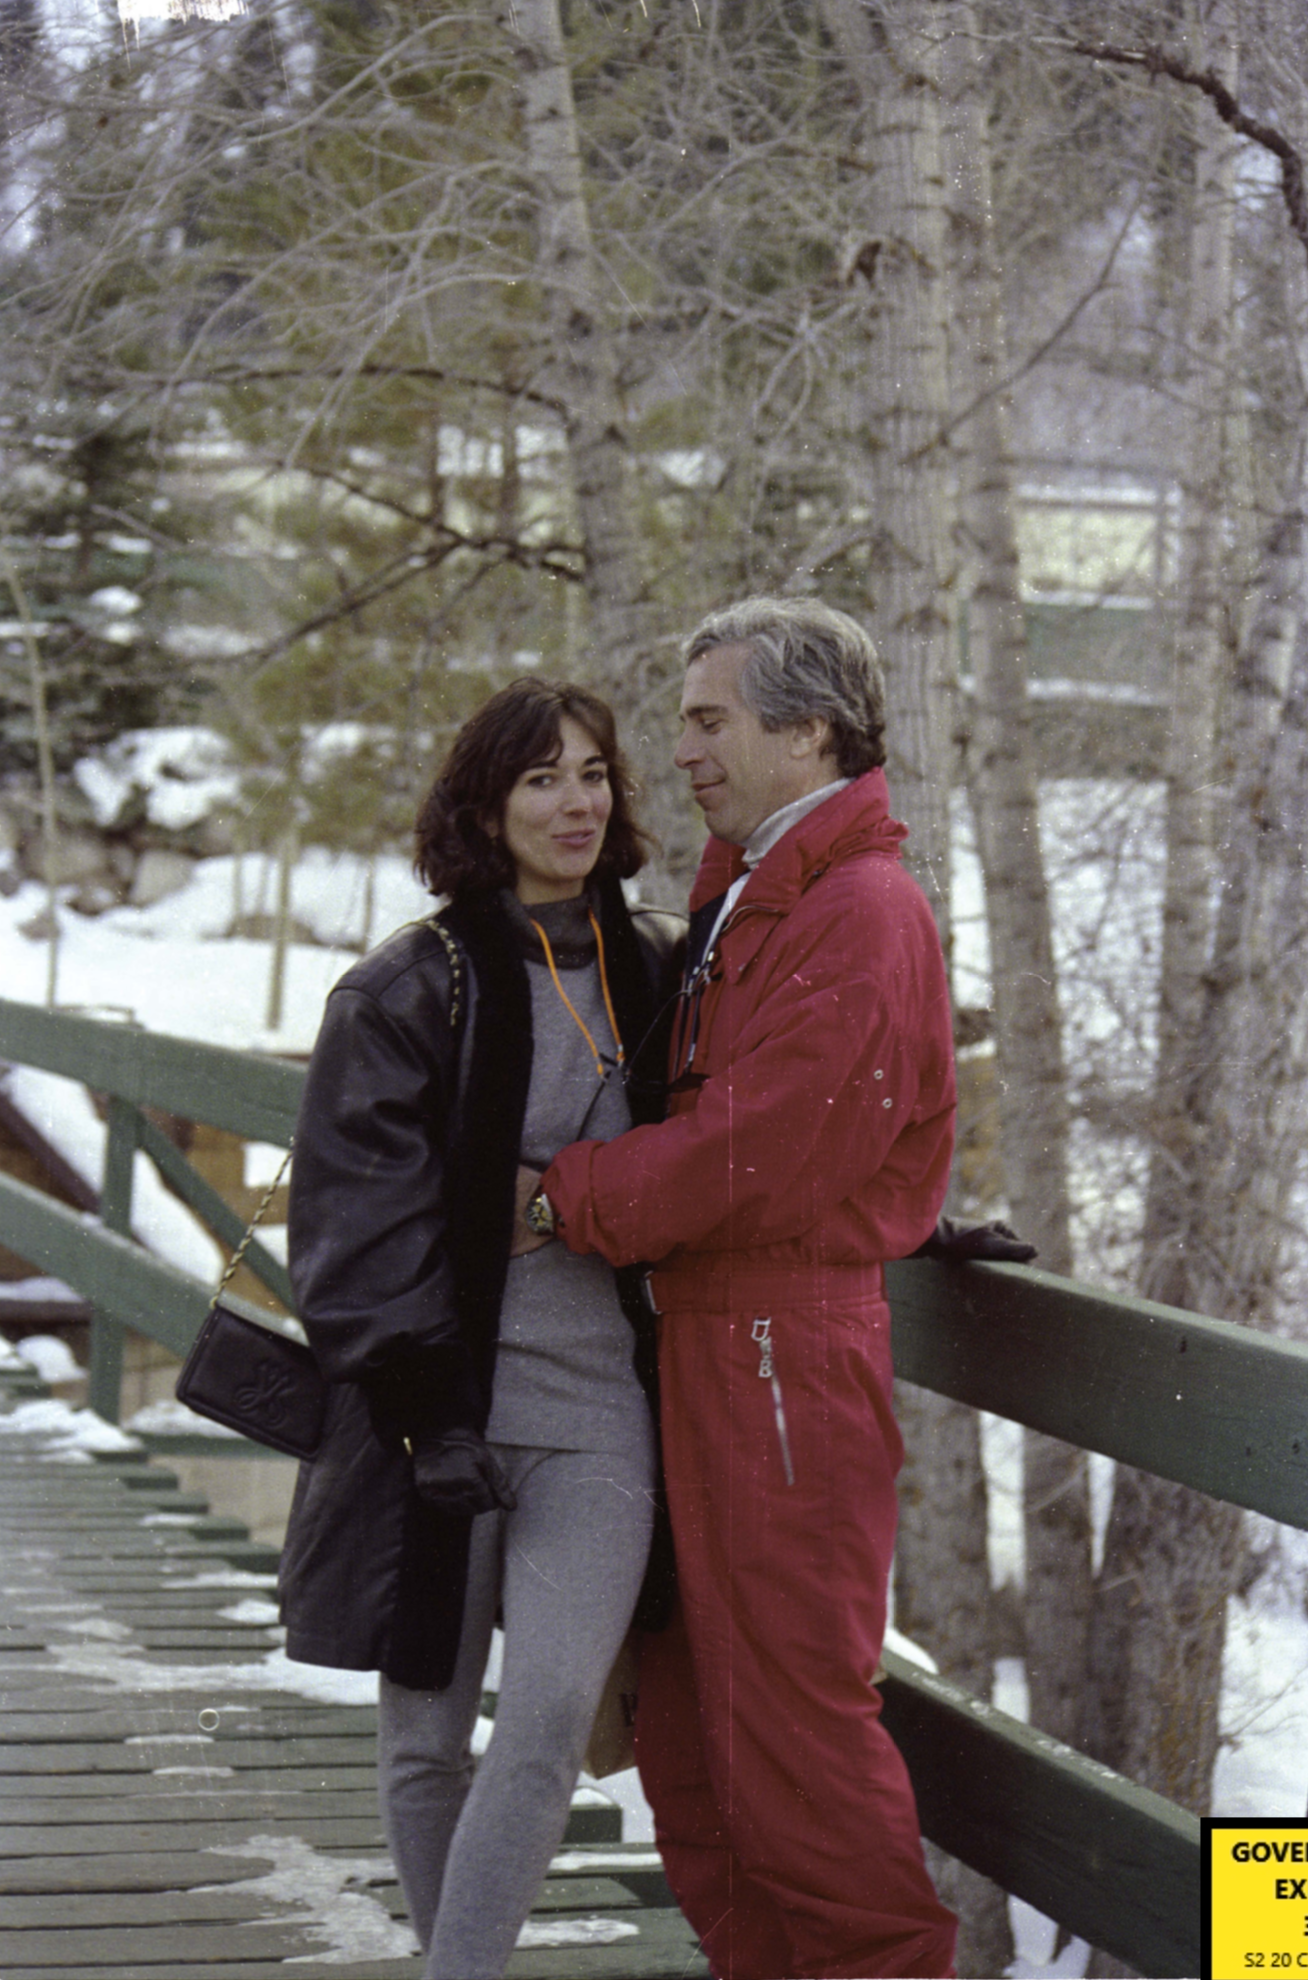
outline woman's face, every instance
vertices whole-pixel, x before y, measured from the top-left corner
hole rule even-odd
[[[554,760],[529,767],[519,777],[507,796],[498,833],[516,865],[516,895],[525,906],[578,897],[601,852],[613,801],[607,762],[594,738],[574,719],[564,715],[560,721],[561,748]]]

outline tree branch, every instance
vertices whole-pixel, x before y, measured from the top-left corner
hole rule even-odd
[[[487,378],[451,372],[432,366],[369,362],[356,365],[218,365],[188,372],[148,373],[133,368],[123,371],[122,380],[161,387],[216,386],[228,387],[294,380],[339,380],[351,376],[396,380],[409,380],[453,386],[537,404],[563,417],[567,409],[560,400],[532,388]]]
[[[1112,43],[1075,42],[1071,51],[1095,60],[1142,68],[1151,78],[1162,74],[1207,95],[1223,123],[1277,157],[1280,165],[1281,190],[1293,230],[1308,254],[1308,199],[1303,158],[1295,146],[1280,131],[1246,113],[1230,90],[1212,68],[1200,71],[1153,45],[1131,50]]]
[[[530,549],[514,539],[495,536],[473,538],[442,526],[439,539],[424,550],[402,552],[360,583],[345,590],[336,602],[307,618],[263,646],[247,650],[237,661],[246,682],[311,634],[354,616],[418,577],[428,574],[460,551],[479,553],[489,562],[508,563],[541,570],[558,577],[579,581],[579,572],[568,558],[577,555],[568,544],[551,543]]]
[[[980,408],[997,395],[1010,391],[1017,382],[1032,371],[1064,337],[1087,306],[1107,285],[1123,243],[1138,213],[1139,201],[1138,197],[1129,209],[1096,276],[1076,299],[1053,329],[1006,375],[978,392],[969,403],[952,416],[931,439],[909,456],[910,460],[920,459],[934,448],[945,444],[959,427],[971,419]]]

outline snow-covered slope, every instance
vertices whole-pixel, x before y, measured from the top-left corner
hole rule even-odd
[[[358,950],[293,941],[288,952],[282,1023],[273,1031],[266,1024],[271,953],[269,941],[225,937],[237,909],[245,915],[271,912],[274,881],[265,861],[247,857],[238,889],[236,860],[230,857],[199,862],[190,885],[147,908],[120,907],[92,919],[61,905],[56,996],[59,1008],[134,1020],[153,1030],[241,1049],[307,1053],[313,1044],[327,992],[356,956]],[[361,941],[367,889],[364,861],[311,847],[295,868],[292,917],[324,944]],[[46,892],[34,881],[0,903],[0,995],[40,1004],[45,996],[47,953],[44,940],[21,932],[42,917]],[[399,856],[378,860],[373,889],[371,941],[431,910],[432,904]]]

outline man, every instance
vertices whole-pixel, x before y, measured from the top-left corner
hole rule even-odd
[[[924,1867],[912,1791],[900,1756],[881,1726],[875,1687],[896,1518],[894,1479],[903,1451],[891,1410],[891,1358],[882,1262],[913,1252],[935,1228],[951,1163],[955,1095],[946,975],[930,908],[898,861],[904,831],[886,809],[882,684],[871,642],[854,620],[816,604],[756,598],[707,618],[689,642],[677,756],[712,834],[692,895],[690,950],[674,1047],[669,1118],[606,1143],[582,1142],[562,1151],[525,1207],[528,1227],[618,1265],[651,1258],[660,1337],[664,1464],[678,1566],[679,1610],[669,1630],[644,1640],[636,1749],[670,1883],[723,1980],[777,1980],[777,1976],[950,1975],[955,1921],[937,1900]]]

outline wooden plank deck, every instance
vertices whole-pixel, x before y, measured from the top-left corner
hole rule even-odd
[[[76,1457],[13,1410],[45,1393],[37,1380],[9,1367],[0,1373],[0,1520],[0,1974],[6,1980],[287,1980],[350,1980],[413,1980],[419,1967],[375,1801],[375,1708],[317,1702],[283,1687],[271,1592],[277,1557],[143,1456]],[[515,1980],[677,1980],[708,1972],[648,1845],[622,1846],[620,1811],[584,1792],[508,1973]]]

